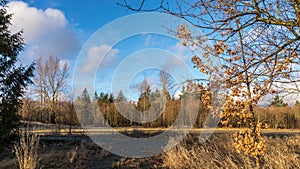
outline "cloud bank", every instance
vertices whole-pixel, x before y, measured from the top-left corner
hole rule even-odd
[[[103,45],[99,46],[91,47],[88,52],[88,55],[86,61],[83,65],[81,69],[82,72],[85,73],[94,72],[92,71],[97,70],[97,68],[111,66],[117,58],[119,51],[118,49],[115,49],[110,46],[106,45]],[[97,64],[101,63],[100,64],[100,65]]]
[[[62,59],[66,59],[75,54],[79,49],[79,42],[76,35],[75,31],[71,27],[63,12],[57,9],[48,8],[44,10],[33,7],[30,7],[27,3],[20,1],[13,1],[8,3],[8,13],[13,14],[11,22],[12,24],[10,28],[13,33],[23,30],[24,31],[23,36],[26,44],[24,54],[21,59],[25,62],[29,62],[41,56],[43,57],[47,57],[51,55],[57,56]]]

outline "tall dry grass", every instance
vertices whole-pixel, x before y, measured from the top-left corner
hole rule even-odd
[[[213,168],[217,169],[222,168],[238,169],[242,168],[247,169],[256,168],[255,159],[247,155],[240,153],[236,152],[235,148],[231,144],[232,142],[230,136],[219,136],[221,137],[214,136],[213,138],[202,144],[198,142],[194,142],[193,144],[189,144],[183,143],[166,152],[163,156],[163,167],[175,169],[200,169]],[[270,139],[267,139],[267,151],[265,155],[261,157],[260,164],[259,168],[268,169],[300,168],[300,136],[296,136],[292,137]]]
[[[20,135],[20,143],[14,146],[15,152],[18,162],[19,169],[35,169],[38,161],[38,155],[39,139],[37,135],[33,133],[33,134],[30,135],[28,132],[24,131],[22,131]]]

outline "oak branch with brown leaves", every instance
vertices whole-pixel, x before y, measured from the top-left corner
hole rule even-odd
[[[223,87],[227,94],[226,100],[223,106],[223,112],[221,115],[223,125],[227,125],[234,120],[236,126],[247,128],[237,133],[234,145],[240,150],[253,156],[258,163],[265,150],[265,142],[261,135],[261,129],[267,125],[258,123],[254,116],[254,108],[262,97],[270,93],[274,93],[279,91],[290,92],[282,90],[282,86],[287,85],[292,86],[299,81],[299,66],[300,60],[299,56],[300,34],[300,0],[201,0],[187,1],[181,0],[173,1],[162,0],[157,2],[157,6],[152,9],[146,9],[146,5],[147,1],[143,0],[136,7],[125,0],[117,4],[134,11],[157,11],[177,16],[187,21],[205,33],[202,35],[193,35],[190,30],[186,25],[182,25],[175,31],[178,38],[182,39],[182,44],[186,46],[198,47],[205,50],[205,56],[193,56],[192,61],[199,70],[209,75],[213,73],[216,69],[205,66],[203,58],[220,58],[223,66],[218,68],[218,72],[222,72]],[[206,41],[210,41],[213,46],[207,45]]]

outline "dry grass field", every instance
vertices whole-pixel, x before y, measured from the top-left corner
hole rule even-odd
[[[185,142],[178,146],[163,154],[163,167],[175,169],[188,168],[228,168],[232,169],[247,168],[256,168],[255,161],[252,157],[241,153],[238,153],[235,149],[231,144],[232,142],[231,137],[227,135],[217,136],[215,135],[203,144],[197,144],[197,141],[192,142],[194,143]],[[266,153],[261,159],[259,168],[272,168],[277,169],[296,168],[300,168],[300,135],[286,137],[278,138],[280,137],[273,138],[271,137],[267,138],[267,148]]]
[[[81,140],[49,141],[41,140],[38,150],[38,159],[37,168],[75,168],[80,169],[84,168],[91,169],[98,168],[102,169],[109,168],[173,168],[177,169],[188,168],[255,168],[255,160],[251,157],[237,152],[232,145],[232,141],[231,132],[225,131],[219,129],[211,138],[203,143],[199,144],[199,136],[195,130],[193,134],[188,135],[184,141],[180,144],[161,155],[149,158],[138,159],[124,158],[110,153],[99,147],[87,138]],[[266,132],[267,148],[265,156],[261,157],[260,168],[300,168],[300,135],[297,135],[297,131],[281,130],[271,130]],[[0,169],[18,169],[18,164],[17,159],[14,154],[13,148],[7,148],[6,151],[1,152],[1,156]],[[139,137],[137,136],[129,133],[130,136]],[[143,133],[146,135],[150,133]]]

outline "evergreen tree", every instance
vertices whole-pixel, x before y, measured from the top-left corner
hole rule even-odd
[[[79,113],[79,118],[82,125],[92,124],[92,105],[90,97],[88,92],[86,88],[85,88],[82,93],[78,98],[75,103],[75,105],[78,115]]]
[[[99,96],[97,92],[95,91],[94,95],[94,99],[93,97],[94,101],[98,101],[99,100]]]
[[[12,15],[7,13],[6,6],[7,2],[3,0],[0,3],[1,7],[0,8],[0,138],[1,146],[6,143],[10,143],[14,135],[17,134],[19,123],[19,116],[16,114],[22,103],[21,98],[25,93],[25,88],[33,82],[29,79],[33,76],[34,64],[27,66],[18,65],[18,57],[19,52],[23,49],[23,45],[22,31],[12,34],[9,29],[11,19]]]
[[[271,100],[271,106],[279,107],[283,107],[287,106],[287,103],[283,103],[285,102],[277,95],[276,95],[273,100],[272,102]]]
[[[150,106],[150,102],[149,98],[151,93],[150,87],[148,84],[145,89],[141,94],[138,101],[137,106],[138,104],[138,110],[142,111],[143,112],[147,111],[149,109],[151,105]]]
[[[112,93],[109,95],[109,97],[108,102],[111,103],[113,103],[114,99],[114,97]]]
[[[108,103],[109,99],[109,98],[108,94],[103,94],[105,93],[101,92],[99,97],[99,101],[102,103]]]
[[[80,97],[80,99],[86,103],[90,103],[91,101],[89,94],[86,88],[85,88],[82,93]]]
[[[123,101],[126,102],[126,97],[124,95],[122,90],[120,90],[118,95],[116,101],[119,102]]]

